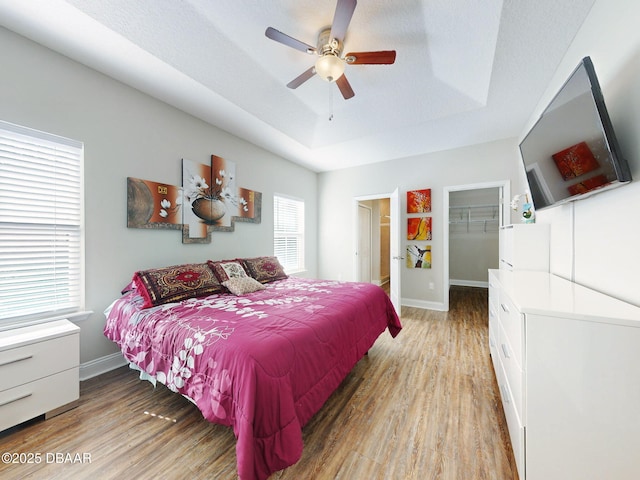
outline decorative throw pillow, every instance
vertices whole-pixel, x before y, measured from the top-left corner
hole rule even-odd
[[[208,261],[208,265],[214,273],[220,283],[221,283],[231,278],[244,277],[248,276],[241,263],[239,260],[225,260],[223,261]]]
[[[138,292],[145,299],[144,308],[171,302],[177,302],[190,298],[204,296],[224,291],[221,284],[206,262],[200,264],[185,264],[136,272],[133,279]]]
[[[266,287],[262,284],[256,280],[251,277],[246,276],[244,277],[240,277],[230,278],[229,280],[222,282],[222,285],[226,287],[230,292],[236,295],[243,295],[265,289]]]
[[[289,278],[288,277],[276,256],[264,256],[262,257],[242,259],[245,269],[250,276],[262,283],[266,283],[277,280]]]

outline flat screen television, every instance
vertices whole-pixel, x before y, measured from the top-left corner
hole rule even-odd
[[[590,56],[585,57],[562,87],[520,144],[520,152],[524,165],[534,208],[539,210],[595,194],[631,182],[631,174],[628,164],[621,154]]]

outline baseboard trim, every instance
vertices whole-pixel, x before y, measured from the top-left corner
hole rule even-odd
[[[443,302],[436,302],[405,298],[402,298],[401,301],[402,306],[406,306],[430,310],[442,311],[446,311]]]
[[[120,367],[126,365],[127,363],[123,356],[120,352],[119,352],[86,362],[80,365],[79,373],[80,381],[88,380],[89,379]]]
[[[488,282],[486,281],[461,280],[455,279],[450,279],[450,285],[453,286],[460,286],[473,287],[488,288]]]

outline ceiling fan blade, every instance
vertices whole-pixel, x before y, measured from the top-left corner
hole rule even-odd
[[[353,90],[348,81],[344,74],[335,81],[341,93],[345,100],[347,100],[351,98],[355,95]]]
[[[307,70],[286,85],[289,88],[294,89],[301,85],[315,75],[315,67],[312,66]]]
[[[281,32],[271,27],[268,27],[265,32],[266,37],[290,47],[301,51],[305,53],[314,54],[316,53],[316,48]]]
[[[331,29],[331,38],[335,38],[342,42],[344,39],[348,27],[356,7],[357,0],[338,0]]]
[[[353,52],[345,55],[345,61],[349,64],[394,64],[396,57],[396,50],[391,50],[389,51],[359,52]]]

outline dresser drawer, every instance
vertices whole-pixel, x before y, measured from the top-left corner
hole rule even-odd
[[[524,479],[525,455],[525,431],[515,406],[511,390],[506,380],[505,370],[501,367],[496,373],[497,375],[499,388],[508,429],[516,464],[520,478]]]
[[[523,363],[523,345],[524,341],[523,334],[523,323],[522,316],[509,297],[502,291],[500,291],[499,304],[499,315],[502,326],[512,348],[513,356],[521,367]]]
[[[500,355],[498,350],[499,338],[499,334],[500,326],[496,321],[492,322],[490,316],[488,333],[489,341],[489,346],[491,358],[493,365],[495,371],[498,368],[500,360]]]
[[[488,277],[489,293],[489,303],[495,306],[499,306],[499,295],[500,285],[498,281],[493,272],[489,271]]]
[[[79,366],[68,370],[42,378],[31,383],[25,384],[0,392],[0,431],[58,408],[63,405],[73,402],[79,398]]]
[[[79,334],[73,334],[36,342],[10,349],[0,351],[0,392],[13,388],[73,367],[79,367]]]
[[[504,369],[505,381],[508,385],[511,393],[511,399],[520,419],[524,422],[523,411],[524,413],[523,396],[523,371],[514,354],[508,338],[502,330],[497,347],[501,363]]]

